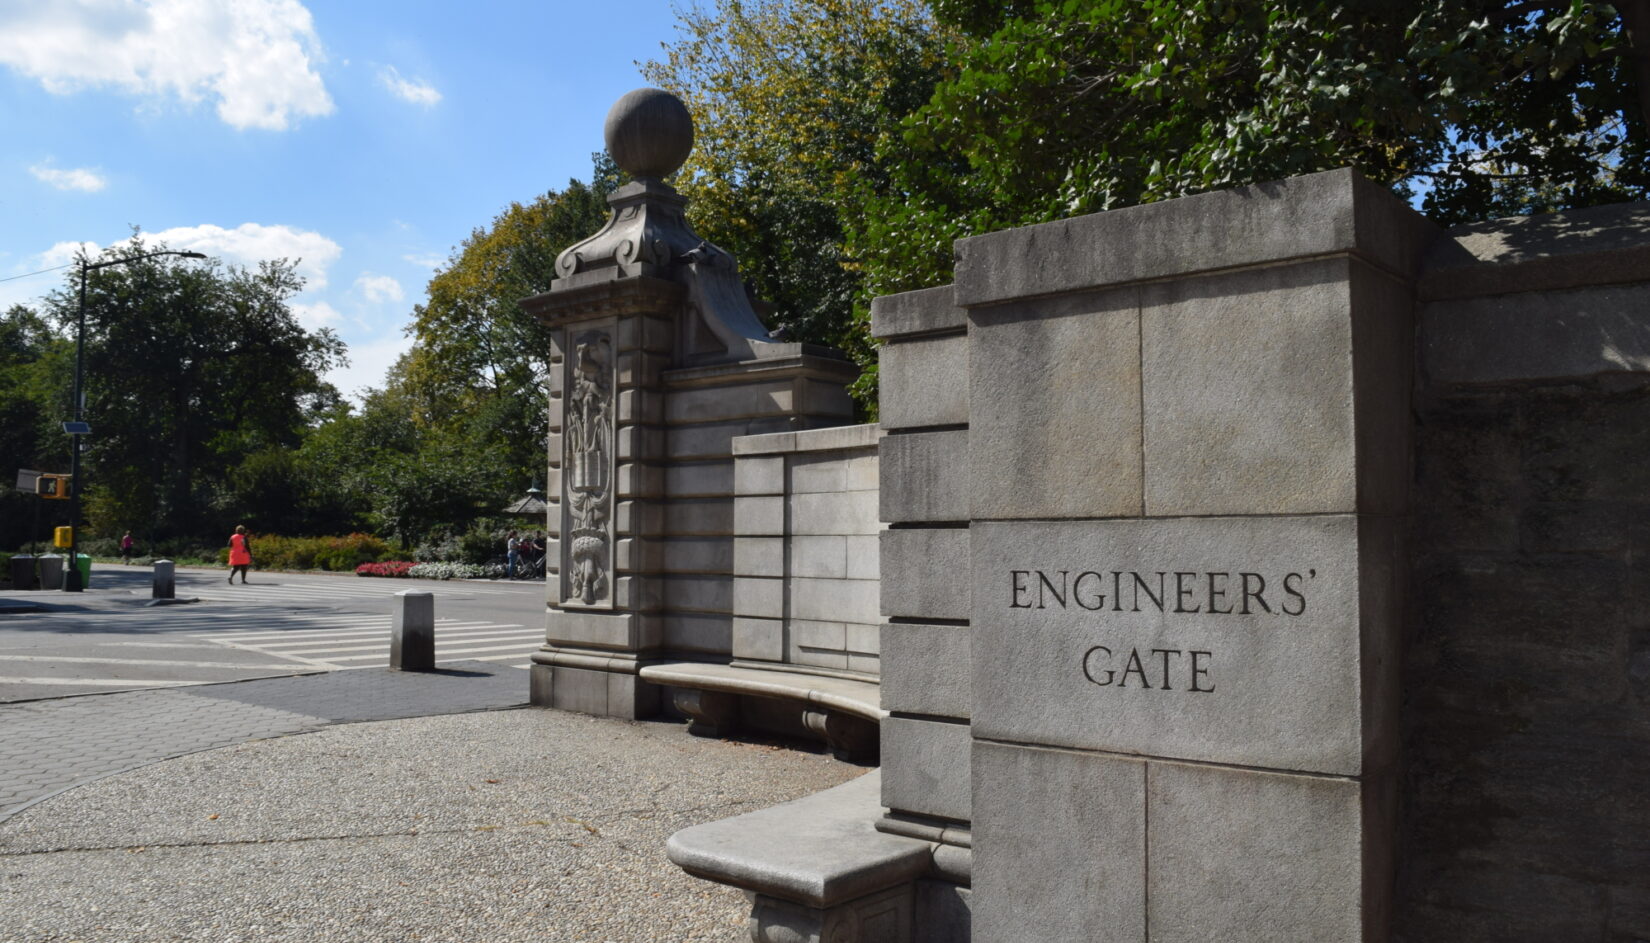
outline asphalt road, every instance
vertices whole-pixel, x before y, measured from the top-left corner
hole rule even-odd
[[[177,597],[200,599],[196,604],[150,607],[150,569],[115,565],[95,567],[91,587],[79,596],[52,591],[0,592],[0,606],[39,605],[47,611],[0,615],[0,702],[13,702],[386,665],[393,595],[406,589],[435,593],[437,661],[471,660],[524,668],[543,638],[545,587],[542,582],[444,581],[365,578],[355,576],[254,572],[249,585],[228,584],[223,570],[178,569]]]

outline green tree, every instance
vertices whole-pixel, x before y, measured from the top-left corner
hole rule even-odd
[[[1645,52],[1630,43],[1628,27],[1645,15],[1645,2],[1619,6],[1580,2],[1519,2],[1482,6],[1431,0],[1356,0],[1334,3],[1293,0],[1037,0],[1003,5],[976,0],[939,0],[941,15],[970,34],[951,48],[956,71],[886,145],[882,156],[896,184],[872,197],[869,210],[851,219],[850,242],[866,262],[869,292],[881,293],[941,283],[950,277],[952,241],[966,235],[1350,165],[1418,200],[1426,214],[1443,223],[1641,198],[1650,193]]]
[[[53,376],[64,372],[72,353],[63,339],[54,333],[45,320],[29,308],[17,304],[0,317],[0,455],[13,456],[20,461],[50,462],[56,460],[67,461],[68,453],[63,440],[52,437],[46,427],[49,399],[43,392],[51,388]]]
[[[680,12],[680,35],[643,74],[685,99],[695,117],[699,142],[678,180],[699,231],[735,253],[755,290],[778,303],[777,319],[795,338],[843,345],[869,367],[861,387],[874,383],[874,364],[863,321],[870,297],[949,281],[954,240],[977,233],[1350,165],[1413,199],[1441,224],[1642,198],[1650,194],[1650,0],[1609,4],[1564,0],[1511,0],[1486,6],[1430,0],[929,0],[722,0]]]
[[[320,375],[343,359],[343,345],[328,329],[310,333],[297,323],[287,304],[303,283],[289,262],[266,262],[254,270],[163,257],[138,260],[92,272],[86,294],[86,412],[95,429],[86,454],[88,518],[101,529],[133,528],[154,538],[205,533],[222,526],[238,513],[230,476],[253,453],[297,447],[308,427],[307,418],[338,398]],[[46,310],[65,332],[73,331],[78,303],[79,271],[73,271],[64,288],[46,297]],[[134,237],[131,242],[105,251],[103,258],[133,258],[158,247]],[[57,419],[68,418],[68,389],[62,389]]]
[[[433,422],[421,420],[417,413],[428,405],[412,396],[406,374],[414,354],[408,353],[389,370],[384,388],[367,391],[359,410],[340,404],[308,435],[292,461],[294,478],[310,484],[303,516],[310,532],[338,533],[368,530],[410,547],[462,533],[476,520],[494,515],[518,487],[512,480],[530,475],[544,460],[540,450],[532,469],[510,467],[511,455],[489,446],[506,424],[492,413],[499,400],[480,398],[464,401],[463,409]]]
[[[428,284],[428,302],[417,307],[409,329],[415,344],[390,381],[385,392],[403,402],[418,432],[419,446],[466,457],[466,463],[484,470],[475,478],[503,494],[524,489],[540,471],[546,435],[550,332],[521,309],[519,300],[548,290],[555,276],[554,261],[560,251],[598,231],[608,217],[606,198],[620,182],[618,169],[603,155],[597,155],[593,183],[571,181],[565,189],[544,194],[530,203],[512,203],[486,228],[476,229]]]
[[[733,253],[753,290],[775,307],[769,319],[784,329],[786,339],[836,345],[867,367],[874,364],[860,267],[846,247],[846,222],[862,211],[868,194],[884,192],[890,181],[876,157],[879,140],[898,127],[899,120],[927,100],[942,72],[947,32],[938,28],[919,0],[718,0],[714,7],[680,10],[679,39],[665,46],[665,58],[642,65],[646,78],[683,98],[695,118],[697,144],[675,184],[692,202],[688,211],[699,233]],[[874,374],[866,376],[862,391],[874,390]]]
[[[52,394],[72,369],[72,347],[36,312],[19,304],[0,316],[0,455],[8,459],[8,466],[0,469],[6,487],[0,491],[0,549],[9,549],[43,537],[35,526],[37,517],[41,526],[61,521],[61,502],[47,502],[9,488],[12,475],[21,468],[66,473],[69,467],[68,438],[48,422],[58,414]]]

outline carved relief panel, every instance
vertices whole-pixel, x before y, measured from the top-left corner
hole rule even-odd
[[[565,607],[612,608],[614,604],[613,584],[614,552],[613,526],[615,466],[615,357],[611,329],[573,330],[563,364],[565,399],[562,470],[563,553],[560,604]]]

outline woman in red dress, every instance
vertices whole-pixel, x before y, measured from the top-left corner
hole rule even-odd
[[[231,570],[228,580],[232,585],[236,573],[241,574],[243,586],[247,581],[247,572],[252,564],[252,557],[249,539],[244,525],[238,525],[229,539],[229,563]]]

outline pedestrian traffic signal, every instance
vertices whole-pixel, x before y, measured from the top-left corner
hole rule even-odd
[[[55,474],[41,474],[36,482],[36,494],[46,499],[68,499],[70,495],[70,488],[71,476]]]

